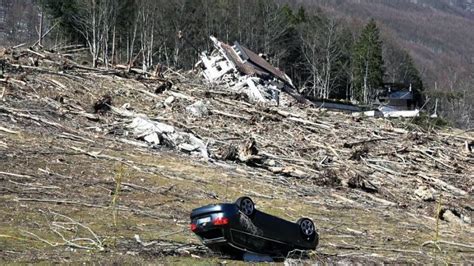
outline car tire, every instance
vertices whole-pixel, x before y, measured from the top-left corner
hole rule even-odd
[[[255,205],[251,198],[247,197],[241,197],[236,201],[235,205],[236,204],[241,212],[247,216],[250,217],[255,213]]]
[[[297,222],[298,226],[299,224],[300,231],[302,235],[306,240],[310,241],[315,237],[316,233],[316,228],[312,220],[308,218],[300,218]]]

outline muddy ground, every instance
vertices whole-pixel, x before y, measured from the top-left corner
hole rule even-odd
[[[189,214],[192,209],[205,204],[233,201],[243,195],[251,196],[260,210],[294,221],[303,216],[313,218],[321,237],[317,250],[303,256],[296,255],[288,262],[323,263],[474,263],[474,231],[472,225],[473,193],[473,157],[465,147],[465,143],[474,139],[473,133],[454,129],[427,132],[415,126],[410,128],[407,121],[391,121],[373,118],[354,119],[350,115],[309,110],[299,105],[285,110],[310,114],[318,124],[310,125],[262,118],[267,109],[254,107],[232,94],[204,94],[194,88],[207,88],[199,79],[189,79],[186,73],[169,73],[175,84],[170,91],[150,96],[162,81],[137,79],[108,73],[62,69],[51,67],[20,69],[10,66],[10,80],[0,83],[0,149],[0,263],[29,262],[67,262],[198,264],[241,263],[205,249],[189,229]],[[297,175],[298,171],[275,173],[267,169],[236,161],[208,160],[167,147],[143,147],[126,141],[140,141],[127,134],[126,121],[110,111],[94,115],[92,108],[94,102],[106,94],[112,95],[114,107],[129,103],[133,111],[143,113],[204,138],[237,143],[251,137],[257,140],[259,148],[287,161],[296,160],[295,169],[307,170],[312,175]],[[222,109],[222,104],[228,104],[228,113],[240,115],[236,103],[243,101],[241,108],[253,108],[257,122],[215,114],[200,118],[192,118],[185,111],[186,105],[201,98]],[[375,160],[401,143],[415,150],[419,147],[439,148],[440,153],[398,153],[389,159],[402,157],[397,164],[375,164],[354,157],[354,152],[362,153],[362,157]],[[372,132],[386,132],[388,126],[400,139],[381,140],[383,147],[373,146],[358,150],[346,144],[373,136]],[[347,185],[350,177],[345,174],[361,170],[377,188],[376,193]],[[311,144],[312,138],[320,140],[310,154],[294,153],[299,141]],[[414,194],[421,185],[432,189],[433,198],[425,201]],[[322,133],[314,132],[319,125],[330,126],[325,144]],[[454,212],[454,218],[438,217],[438,210]],[[177,99],[170,107],[162,103],[174,94]],[[264,139],[273,137],[283,141],[266,144]],[[311,160],[318,165],[309,171],[305,166]],[[438,240],[438,248],[429,242]],[[268,113],[268,117],[275,118],[275,113]],[[176,93],[189,96],[181,98]],[[208,88],[215,92],[220,88]]]

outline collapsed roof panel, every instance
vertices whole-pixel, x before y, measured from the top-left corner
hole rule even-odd
[[[255,68],[241,60],[238,53],[235,51],[233,47],[227,44],[223,43],[219,44],[223,50],[226,54],[228,58],[232,61],[232,63],[236,66],[237,70],[246,75],[252,76],[265,74],[261,71],[259,71]]]
[[[269,73],[270,73],[275,77],[284,82],[294,88],[294,86],[291,80],[285,73],[274,67],[264,59],[260,56],[248,49],[242,46],[239,46],[246,55],[248,59],[248,61],[252,63],[253,65],[258,67]]]

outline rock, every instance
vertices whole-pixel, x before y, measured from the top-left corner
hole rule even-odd
[[[435,199],[435,198],[432,192],[428,187],[424,186],[421,186],[414,192],[416,196],[420,199],[424,201],[434,201]]]
[[[198,117],[203,117],[209,115],[209,111],[206,105],[203,101],[198,101],[193,104],[186,107],[186,111],[192,115]]]

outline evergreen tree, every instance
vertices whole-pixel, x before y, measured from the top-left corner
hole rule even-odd
[[[351,96],[350,94],[352,86],[351,81],[352,74],[351,71],[351,57],[352,55],[351,50],[354,44],[354,36],[351,30],[345,25],[341,31],[339,41],[338,39],[341,54],[336,63],[334,71],[336,72],[337,79],[336,84],[337,89],[333,93],[330,97],[337,99],[344,99],[348,100]]]
[[[302,47],[301,40],[299,37],[299,25],[306,22],[306,11],[302,6],[295,12],[290,6],[286,5],[281,8],[281,14],[289,27],[281,39],[285,41],[279,43],[275,50],[285,50],[285,53],[281,57],[279,63],[279,67],[292,78],[293,82],[297,87],[301,86],[306,78],[305,74],[307,71],[303,63],[303,57],[301,47]]]
[[[424,91],[423,82],[420,76],[420,74],[408,52],[404,51],[403,59],[399,69],[399,75],[400,81],[406,85],[411,87],[413,92],[415,104],[419,106],[423,104],[423,97]]]
[[[372,19],[363,30],[361,35],[354,47],[352,59],[353,75],[353,99],[366,104],[370,102],[375,92],[375,90],[383,85],[384,69],[384,64],[382,56],[382,42],[380,38],[379,30],[374,20]]]

